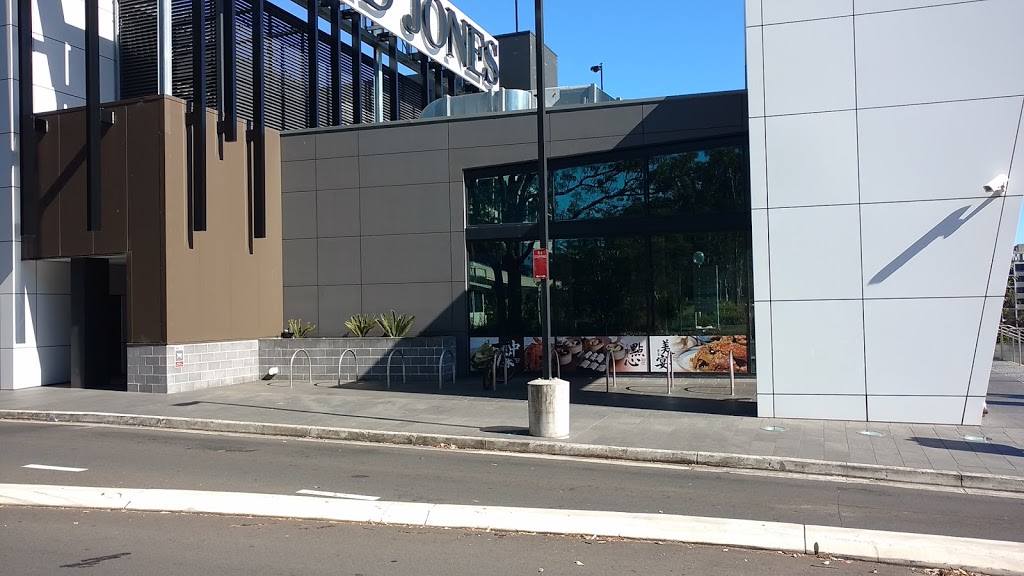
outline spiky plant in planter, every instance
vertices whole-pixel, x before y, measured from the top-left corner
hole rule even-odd
[[[415,317],[407,314],[398,314],[392,309],[390,313],[382,314],[375,320],[383,331],[385,336],[391,338],[403,338],[409,331],[414,321]]]
[[[315,329],[315,325],[301,321],[303,319],[291,319],[288,321],[289,325],[289,331],[293,334],[295,338],[306,338]]]
[[[355,314],[347,321],[344,324],[355,337],[366,337],[372,329],[377,325],[377,320],[375,316],[367,314]]]

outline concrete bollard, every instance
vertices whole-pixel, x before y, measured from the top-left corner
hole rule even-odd
[[[570,428],[569,403],[569,385],[567,381],[555,378],[550,380],[538,379],[528,382],[529,431],[531,436],[551,438],[565,438],[569,436]]]

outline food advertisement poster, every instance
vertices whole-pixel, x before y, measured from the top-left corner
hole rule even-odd
[[[470,339],[469,347],[470,365],[472,371],[483,371],[489,369],[491,363],[493,359],[493,355],[498,346],[499,337],[474,337]]]
[[[734,373],[746,373],[748,369],[748,356],[747,339],[746,335],[732,336],[654,336],[650,337],[651,361],[651,372],[664,372],[668,370],[670,351],[673,372],[682,372],[727,373],[729,369],[729,354],[732,353]]]
[[[555,353],[561,374],[566,375],[575,373],[582,374],[599,375],[605,373],[609,363],[614,363],[616,373],[648,371],[647,348],[647,338],[633,336],[619,337],[569,336],[555,338]],[[524,340],[524,369],[529,372],[540,372],[542,365],[542,352],[541,337],[531,337]]]

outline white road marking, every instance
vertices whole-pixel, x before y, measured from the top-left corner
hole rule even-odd
[[[29,464],[22,466],[23,468],[43,470],[53,471],[74,472],[81,472],[89,470],[85,468],[66,467],[35,464]]]
[[[380,500],[380,497],[333,492],[321,491],[304,489],[296,492],[296,494],[302,495],[327,497],[344,499],[368,501],[375,501]]]

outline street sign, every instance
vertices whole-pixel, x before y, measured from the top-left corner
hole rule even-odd
[[[549,271],[548,266],[548,249],[534,249],[533,254],[533,277],[536,279],[544,279],[548,278]]]

